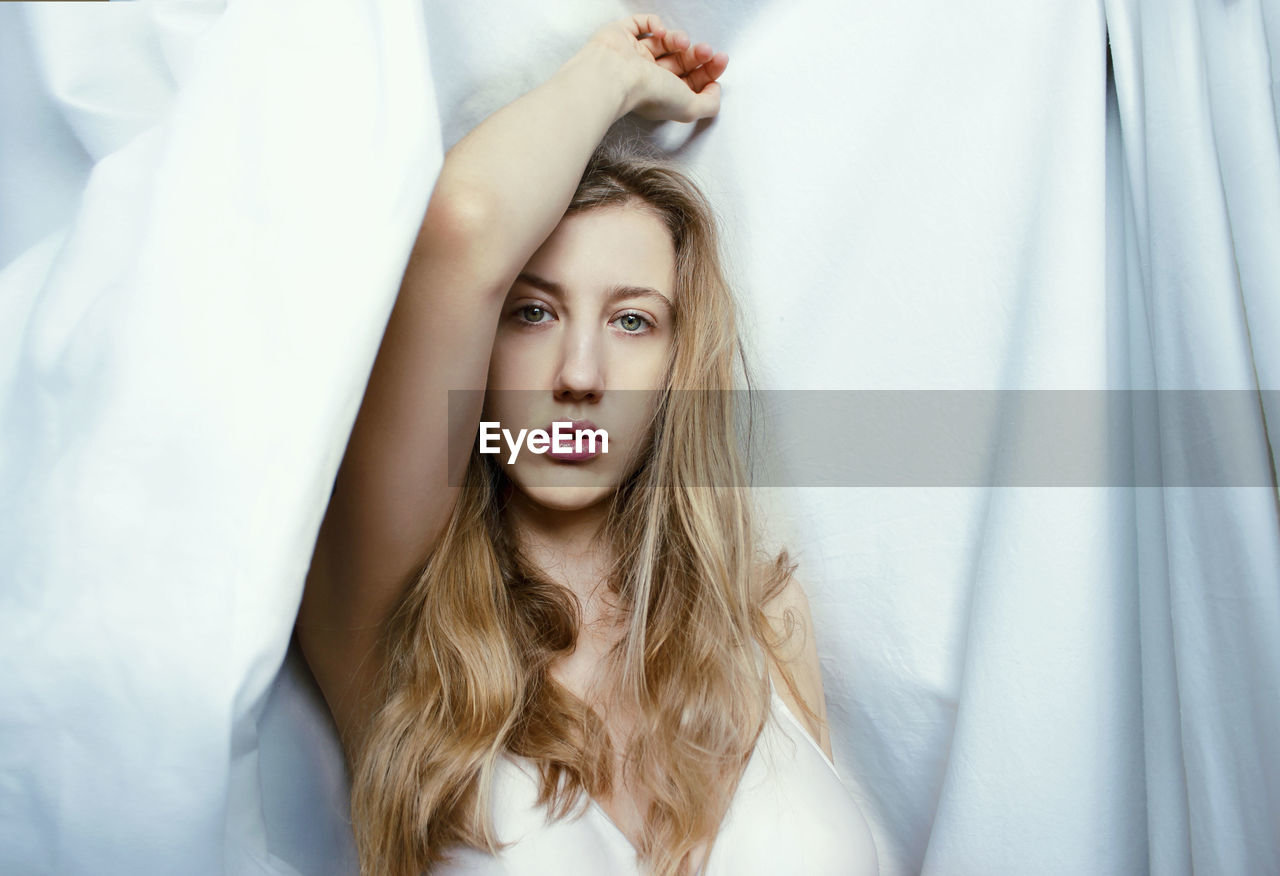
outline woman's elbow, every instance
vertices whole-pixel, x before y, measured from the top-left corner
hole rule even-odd
[[[480,246],[494,226],[494,212],[490,195],[477,187],[446,182],[442,180],[438,184],[429,201],[418,240],[418,246],[427,245],[433,250],[454,254],[465,253]]]

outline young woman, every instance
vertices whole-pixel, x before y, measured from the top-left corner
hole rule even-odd
[[[447,153],[367,389],[319,536],[298,623],[300,643],[334,715],[353,771],[353,821],[365,874],[876,873],[876,853],[865,823],[831,766],[821,682],[807,604],[786,555],[758,562],[743,468],[733,433],[735,370],[740,359],[731,298],[719,266],[712,214],[696,188],[672,167],[619,150],[596,150],[611,124],[632,110],[650,119],[690,121],[716,114],[727,57],[664,27],[656,16],[637,16],[605,26],[548,81],[487,119]],[[506,441],[497,455],[480,452],[481,421],[517,433],[562,422],[607,432],[608,452],[538,453]]]

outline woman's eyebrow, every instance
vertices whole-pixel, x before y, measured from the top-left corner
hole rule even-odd
[[[632,286],[616,286],[611,289],[606,298],[606,303],[612,303],[620,299],[637,297],[657,299],[664,303],[668,308],[672,308],[672,302],[667,296],[650,287]]]
[[[606,297],[606,303],[610,304],[620,299],[637,297],[657,299],[665,304],[669,308],[674,308],[670,298],[652,287],[624,285],[611,287]],[[565,297],[565,290],[561,285],[553,281],[548,280],[528,271],[522,271],[516,278],[516,282],[523,282],[544,292],[562,299]]]
[[[563,289],[559,284],[545,279],[537,275],[527,271],[522,271],[516,278],[516,282],[523,282],[549,294],[559,297],[563,297]]]

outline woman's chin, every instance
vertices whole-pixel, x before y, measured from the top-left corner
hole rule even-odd
[[[545,485],[521,484],[516,488],[533,504],[555,511],[580,511],[594,506],[610,498],[614,488],[598,485]]]

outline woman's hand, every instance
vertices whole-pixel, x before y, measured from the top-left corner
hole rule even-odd
[[[724,52],[717,53],[706,43],[693,44],[683,31],[667,31],[657,14],[637,15],[610,23],[596,32],[587,47],[605,51],[621,62],[627,85],[626,109],[648,119],[689,122],[716,115],[720,104],[720,87],[717,80],[727,68],[728,56]]]

